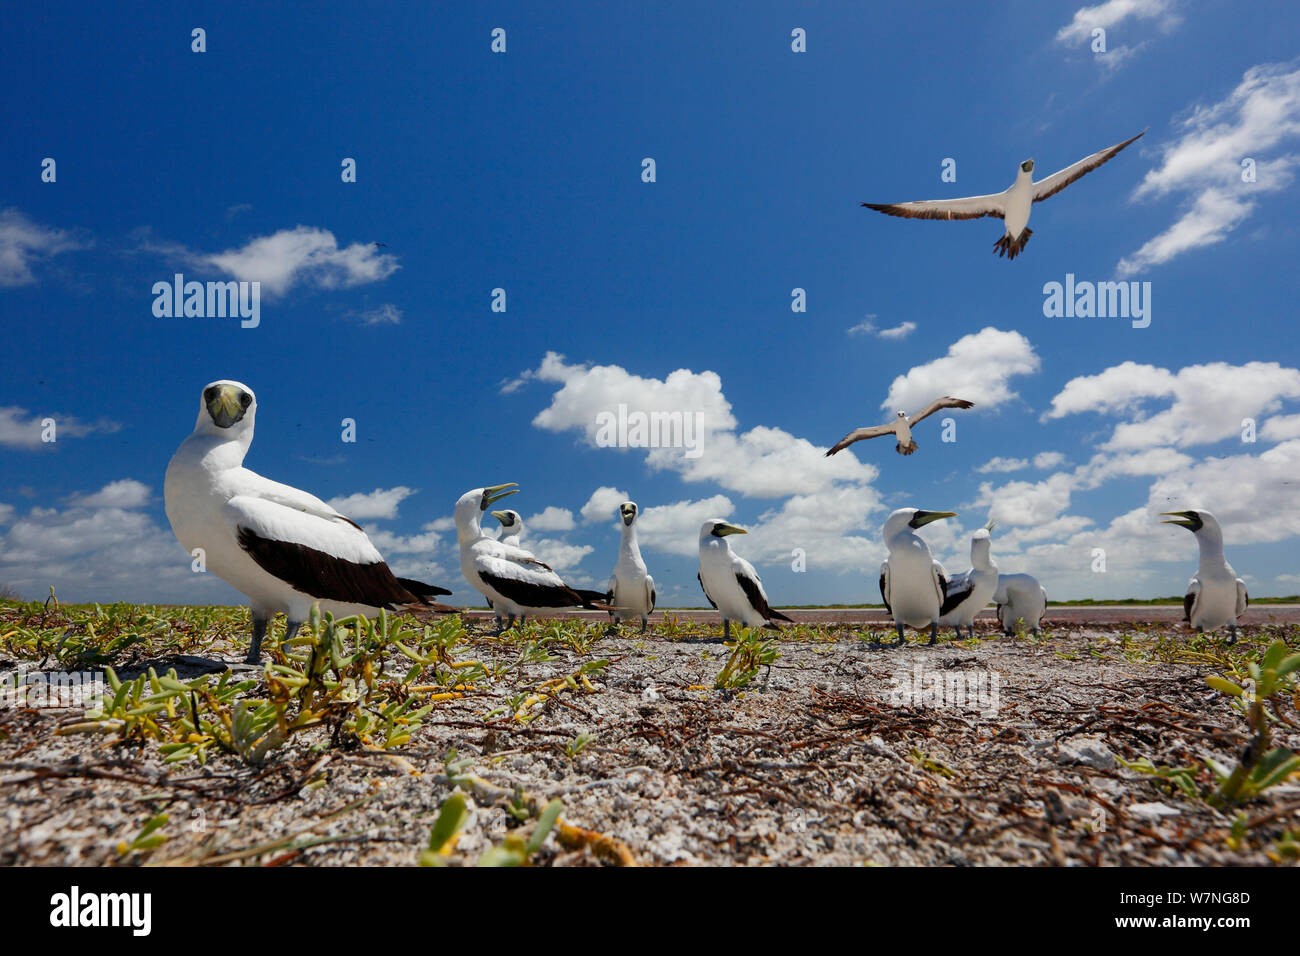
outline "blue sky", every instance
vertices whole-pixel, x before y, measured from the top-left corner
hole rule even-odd
[[[1180,594],[1196,560],[1190,535],[1156,523],[1155,511],[1200,505],[1221,516],[1234,565],[1258,595],[1300,592],[1295,476],[1300,466],[1300,350],[1295,341],[1300,74],[1294,4],[1141,0],[1133,4],[871,5],[574,5],[562,12],[524,4],[237,9],[179,3],[165,10],[50,3],[6,13],[6,149],[0,155],[0,308],[9,350],[0,384],[0,580],[33,597],[54,585],[65,600],[237,602],[239,596],[210,575],[193,575],[161,508],[163,470],[192,425],[204,383],[234,377],[257,391],[259,423],[247,467],[346,504],[398,570],[468,593],[446,522],[458,494],[484,484],[518,480],[527,544],[577,582],[605,582],[617,552],[612,507],[624,492],[642,505],[644,550],[665,604],[698,605],[694,544],[702,518],[724,516],[753,528],[736,546],[757,563],[775,603],[874,601],[880,525],[894,506],[957,510],[961,518],[927,528],[933,548],[952,569],[964,568],[970,531],[995,518],[994,555],[1004,570],[1038,573],[1054,597]],[[857,204],[1000,192],[1030,155],[1043,175],[1149,127],[1144,139],[1032,212],[1033,239],[1014,263],[990,255],[1000,221],[916,222],[885,218]],[[618,403],[704,413],[712,425],[700,459],[593,445],[591,419]],[[261,321],[154,317],[152,286],[178,272],[193,280],[261,279]],[[1070,275],[1151,283],[1152,322],[1043,316],[1044,285]],[[918,427],[919,453],[904,460],[882,438],[826,460],[819,453],[844,433],[948,391],[978,401],[942,443],[939,416]],[[55,419],[58,441],[40,442],[40,421]],[[357,182],[340,181],[343,158],[357,160]],[[206,29],[206,53],[191,52],[192,28]],[[791,311],[792,289],[806,289],[807,312]],[[357,421],[357,442],[341,441],[343,418]],[[1106,53],[1090,51],[1095,26],[1106,30]],[[957,182],[940,181],[943,159],[956,160]],[[791,51],[792,29],[806,30],[807,52]],[[506,30],[506,53],[489,49],[495,27]],[[494,288],[506,289],[506,312],[490,310]],[[1255,160],[1256,182],[1241,182],[1243,158]],[[1256,421],[1256,442],[1242,441],[1241,419]],[[41,181],[44,158],[56,160],[56,182]],[[656,182],[642,182],[643,158],[655,159]]]

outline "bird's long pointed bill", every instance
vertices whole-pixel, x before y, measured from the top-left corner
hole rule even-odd
[[[958,513],[952,512],[942,512],[918,511],[914,516],[911,523],[915,527],[920,527],[937,520],[953,517]]]
[[[504,523],[508,517],[508,512],[503,510],[495,510],[490,512],[491,516],[496,518],[500,521]]]
[[[515,482],[510,482],[484,488],[484,496],[482,506],[482,510],[486,510],[490,505],[503,498],[512,494],[516,493],[520,490]]]
[[[748,534],[747,530],[730,524],[720,524],[715,531],[715,534],[719,536],[725,536],[733,534]]]
[[[215,423],[224,428],[228,427],[236,421],[242,410],[239,393],[235,387],[230,385],[222,385],[207,406],[210,415]]]
[[[1160,523],[1174,524],[1191,529],[1195,528],[1196,522],[1192,520],[1190,513],[1186,512],[1165,512],[1161,515],[1173,516],[1179,520],[1166,520]]]

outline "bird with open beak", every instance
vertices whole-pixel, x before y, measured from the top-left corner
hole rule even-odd
[[[594,604],[604,596],[569,587],[554,570],[525,549],[499,541],[486,535],[481,526],[482,515],[497,501],[518,491],[516,483],[508,483],[470,490],[458,499],[454,511],[462,572],[469,583],[488,599],[495,614],[506,621],[505,627],[511,627],[518,618],[521,623],[529,616],[548,615],[562,609],[577,607],[599,610],[608,609],[602,604]]]

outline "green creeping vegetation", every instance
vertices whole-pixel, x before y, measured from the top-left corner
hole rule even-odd
[[[215,746],[257,765],[299,730],[324,726],[335,745],[388,749],[404,746],[438,700],[459,697],[484,670],[480,663],[452,661],[451,650],[465,633],[459,618],[451,617],[418,633],[382,612],[374,621],[356,615],[338,620],[314,610],[308,626],[264,668],[265,698],[243,697],[260,683],[256,680],[235,681],[229,671],[217,678],[208,675],[181,682],[173,670],[159,677],[153,669],[126,683],[109,667],[106,674],[110,692],[85,720],[57,729],[57,734],[108,733],[127,743],[157,742],[167,762],[195,759],[204,763]],[[386,673],[384,651],[394,646],[413,662],[403,673]]]
[[[131,841],[122,841],[117,844],[116,850],[119,855],[125,857],[133,853],[148,854],[168,841],[168,836],[159,831],[168,822],[169,818],[167,814],[160,814],[147,819],[140,831]]]
[[[120,603],[108,605],[61,606],[52,591],[46,602],[0,602],[0,652],[15,660],[35,662],[38,667],[56,666],[67,671],[102,667],[116,662],[134,650],[157,656],[172,654],[206,654],[234,639],[245,641],[249,626],[248,609],[216,606],[168,607]]]
[[[440,779],[454,790],[443,803],[432,827],[427,847],[418,857],[418,865],[438,867],[458,862],[454,857],[457,834],[469,819],[466,797],[472,794],[479,806],[499,806],[515,823],[501,842],[482,853],[477,859],[477,866],[530,866],[549,834],[554,833],[557,842],[568,849],[589,849],[593,854],[619,866],[637,866],[635,854],[623,843],[606,835],[569,824],[562,820],[563,804],[558,798],[545,802],[520,787],[510,790],[497,786],[474,772],[471,758],[460,756],[454,748],[444,756],[444,776]]]
[[[507,867],[528,866],[559,819],[563,806],[559,799],[553,799],[538,814],[536,822],[526,836],[518,830],[511,830],[501,843],[485,851],[478,859],[478,867]],[[457,789],[443,802],[438,816],[432,828],[427,849],[420,854],[418,862],[421,867],[446,867],[455,845],[455,838],[468,819],[465,794]]]
[[[763,639],[758,631],[740,626],[734,639],[725,644],[733,650],[712,685],[715,689],[732,690],[746,687],[763,667],[769,667],[780,655],[775,641]]]
[[[1243,715],[1252,735],[1236,766],[1232,768],[1210,757],[1204,763],[1214,781],[1213,786],[1203,788],[1198,779],[1200,772],[1196,765],[1173,767],[1157,766],[1146,756],[1134,762],[1119,760],[1127,768],[1162,779],[1190,799],[1203,800],[1213,806],[1223,808],[1246,803],[1300,771],[1300,757],[1285,747],[1272,747],[1270,726],[1277,721],[1276,708],[1286,695],[1300,694],[1296,676],[1300,669],[1300,653],[1289,654],[1286,641],[1278,640],[1261,653],[1232,659],[1226,671],[1233,677],[1247,677],[1240,685],[1228,676],[1214,675],[1206,678],[1207,685],[1227,697],[1232,706]],[[1231,839],[1241,840],[1235,829]]]

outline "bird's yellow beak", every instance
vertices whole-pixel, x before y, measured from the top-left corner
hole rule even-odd
[[[491,515],[496,518],[500,521],[504,523],[508,515],[508,511],[497,511],[495,510],[490,512]]]
[[[916,512],[911,522],[912,527],[920,527],[937,520],[954,517],[958,514],[954,512],[941,512],[925,511],[921,510]]]
[[[1197,526],[1197,522],[1193,520],[1190,512],[1163,512],[1162,515],[1172,516],[1178,520],[1165,520],[1160,523],[1175,524],[1186,528],[1193,529]]]
[[[241,403],[239,390],[233,386],[228,384],[219,386],[215,393],[206,404],[208,412],[214,423],[222,428],[226,428],[238,421],[243,415],[244,409]]]
[[[715,535],[720,536],[725,536],[733,534],[747,534],[747,530],[727,523],[718,526],[715,530]]]
[[[492,504],[505,497],[520,491],[515,482],[509,482],[484,488],[483,500],[481,506],[481,510],[486,510]]]

